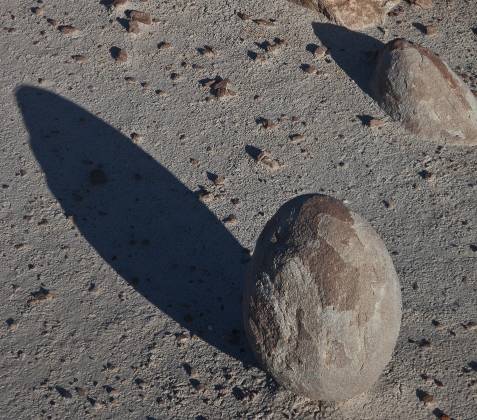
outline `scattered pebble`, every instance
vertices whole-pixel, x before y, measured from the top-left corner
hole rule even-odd
[[[36,291],[31,293],[32,297],[28,300],[28,304],[36,304],[40,302],[52,300],[54,298],[54,294],[47,289],[43,287],[41,287]]]
[[[216,52],[211,46],[207,45],[202,46],[204,47],[198,48],[199,55],[200,54],[207,57],[214,57],[216,54]]]
[[[165,41],[161,41],[157,46],[159,50],[171,48],[172,46],[173,45],[169,42]]]
[[[420,171],[419,170],[418,175],[423,179],[428,180],[432,178],[433,174],[430,172],[424,169]]]
[[[238,12],[236,13],[238,17],[242,20],[250,20],[251,17],[248,15],[242,12]]]
[[[204,390],[205,387],[204,386],[199,380],[195,379],[190,379],[189,382],[193,388],[197,391],[200,391]]]
[[[141,142],[143,137],[139,134],[135,132],[131,133],[131,139],[132,139],[134,143],[138,143]]]
[[[462,324],[463,328],[470,331],[477,330],[477,323],[472,321],[468,321],[468,322]]]
[[[57,27],[59,28],[58,29],[62,34],[72,36],[76,35],[80,32],[76,27],[69,25],[61,25]]]
[[[328,48],[324,47],[325,46],[321,46],[317,48],[316,49],[313,53],[314,57],[318,58],[322,58],[326,56],[328,52]]]
[[[286,45],[286,41],[283,39],[276,37],[270,42],[271,41],[266,41],[261,44],[260,45],[261,48],[270,53],[285,45]]]
[[[434,397],[424,390],[418,389],[416,390],[416,394],[420,401],[424,403],[426,405],[431,404],[433,401],[434,403]]]
[[[44,8],[40,6],[41,7],[34,7],[31,9],[33,13],[37,16],[43,16],[44,14]]]
[[[127,31],[128,33],[132,33],[136,34],[140,33],[140,29],[138,21],[130,20],[128,22]]]
[[[414,5],[418,6],[424,9],[428,9],[432,7],[433,5],[433,0],[410,0],[410,3]]]
[[[438,30],[436,26],[434,25],[428,25],[424,27],[425,34],[429,36],[436,35],[438,32]]]
[[[126,6],[128,4],[129,0],[113,0],[110,6],[112,8],[117,9],[121,7],[122,6]]]
[[[128,56],[127,52],[123,49],[116,47],[112,47],[110,50],[112,56],[115,61],[123,63],[127,61],[128,57]]]
[[[385,121],[381,119],[373,118],[371,118],[367,123],[366,125],[371,128],[379,128],[385,125]]]
[[[214,199],[214,195],[210,192],[204,189],[201,189],[198,194],[199,198],[200,201],[204,203],[209,203],[213,201]]]
[[[219,176],[214,174],[210,174],[209,177],[210,177],[212,181],[215,186],[220,186],[224,185],[225,181],[225,177],[223,176]]]
[[[256,161],[261,163],[267,167],[272,171],[276,171],[282,167],[278,160],[272,158],[269,151],[261,151],[259,155],[257,156]]]
[[[260,26],[274,26],[275,24],[275,20],[273,19],[265,19],[260,18],[256,19],[251,20],[256,24]]]
[[[150,14],[142,11],[132,10],[128,13],[130,18],[133,22],[139,22],[146,25],[151,25],[152,21]]]
[[[269,119],[264,118],[260,118],[258,119],[259,123],[263,129],[267,129],[266,130],[275,128],[277,125],[278,124]]]
[[[295,133],[297,134],[292,134],[289,136],[290,142],[294,144],[298,144],[304,139],[304,135],[303,134]]]
[[[69,399],[70,398],[72,398],[72,396],[71,392],[64,388],[60,386],[56,385],[55,388],[58,393],[61,397]]]
[[[13,332],[14,331],[17,329],[17,322],[12,318],[8,318],[5,322],[7,325],[8,330]]]
[[[384,199],[382,202],[385,207],[389,209],[394,209],[395,207],[395,201],[392,199]]]
[[[230,214],[230,215],[224,218],[223,221],[226,225],[235,225],[237,223],[237,219],[235,215],[234,214]]]
[[[86,56],[82,55],[73,55],[71,56],[74,61],[80,64],[84,64],[88,62],[88,60]]]
[[[209,87],[210,87],[210,93],[217,98],[229,96],[234,96],[237,94],[228,87],[230,80],[228,79],[223,79],[219,76],[216,76],[215,79],[209,79],[202,84]]]
[[[48,18],[46,22],[55,28],[59,25],[58,24],[57,20],[50,18]]]
[[[136,83],[137,80],[135,80],[137,79],[131,76],[127,76],[123,79],[126,79],[124,80],[130,84]]]
[[[312,64],[303,64],[302,63],[301,68],[305,73],[310,74],[319,74],[320,72],[316,66]]]

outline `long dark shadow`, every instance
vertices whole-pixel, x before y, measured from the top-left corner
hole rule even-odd
[[[363,33],[355,32],[343,27],[327,23],[320,23],[314,22],[312,26],[315,34],[323,44],[327,47],[332,58],[342,69],[367,95],[372,96],[369,87],[369,83],[374,71],[376,53],[384,47],[384,44],[380,41]]]
[[[195,195],[154,159],[117,130],[73,102],[45,90],[27,86],[17,89],[16,97],[29,133],[32,150],[46,175],[48,186],[63,208],[66,215],[73,217],[75,225],[100,256],[123,278],[153,304],[176,321],[220,350],[244,361],[250,361],[250,355],[245,346],[242,330],[241,305],[242,281],[247,257],[239,243]]]

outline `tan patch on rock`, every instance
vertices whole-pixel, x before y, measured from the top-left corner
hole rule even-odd
[[[324,213],[341,221],[352,224],[353,220],[350,212],[340,201],[330,197],[317,195],[306,202],[300,210],[300,219],[305,219],[312,223],[320,214]]]

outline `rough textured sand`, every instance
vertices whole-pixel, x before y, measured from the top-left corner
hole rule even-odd
[[[35,15],[29,8],[41,6],[33,1],[3,0],[0,14],[1,174],[0,230],[1,246],[0,418],[214,419],[229,418],[432,419],[446,414],[460,420],[476,418],[477,402],[477,148],[443,147],[416,138],[388,119],[367,94],[365,81],[370,72],[368,51],[395,37],[406,37],[436,51],[476,89],[477,8],[475,0],[436,1],[433,9],[426,11],[402,2],[403,13],[389,18],[384,35],[378,28],[359,35],[328,24],[323,16],[284,1],[133,1],[128,8],[148,11],[156,21],[136,36],[127,32],[116,17],[125,18],[122,12],[111,13],[98,1],[44,0],[44,17]],[[321,192],[346,201],[348,206],[365,217],[381,235],[392,256],[401,282],[403,302],[402,328],[392,361],[371,391],[343,404],[317,404],[290,394],[255,366],[243,336],[240,314],[243,273],[254,243],[265,223],[286,200],[306,192]],[[230,79],[228,87],[237,95],[208,100],[210,88],[199,84],[217,76]],[[253,159],[258,149],[265,150],[282,165],[277,171]],[[268,54],[255,44],[277,37],[287,41]],[[326,59],[314,59],[307,46],[324,44],[331,49]],[[234,12],[243,12],[255,18],[277,19],[273,27],[240,19]],[[80,30],[75,34],[61,32],[46,21],[47,17]],[[129,56],[125,63],[113,61],[111,47],[124,48]],[[433,22],[438,34],[426,37],[418,28]],[[380,128],[363,125],[370,116],[386,121]],[[314,64],[322,74],[304,73],[303,64]],[[213,47],[216,56],[200,55],[196,48]],[[274,128],[261,128],[260,117],[278,124]],[[223,185],[212,184],[213,174],[226,177]],[[304,134],[300,144],[289,140],[292,134]],[[71,56],[84,55],[88,61],[82,65]],[[159,42],[171,42],[171,48],[157,49]]]

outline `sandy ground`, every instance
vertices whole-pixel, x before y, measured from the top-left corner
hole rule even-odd
[[[366,93],[365,79],[371,72],[369,51],[396,37],[405,37],[431,48],[477,88],[477,4],[475,0],[436,0],[434,9],[424,11],[403,2],[402,12],[389,18],[385,28],[358,34],[327,24],[324,17],[283,1],[219,0],[131,2],[130,8],[150,12],[155,22],[135,36],[123,28],[124,11],[111,12],[97,0],[44,0],[44,5],[25,0],[2,0],[0,15],[1,133],[0,194],[1,275],[0,288],[0,417],[6,419],[206,419],[231,418],[432,419],[446,414],[457,420],[477,418],[477,148],[439,146],[407,134],[399,125],[390,121]],[[315,403],[287,392],[255,365],[243,337],[240,312],[241,286],[250,253],[264,224],[287,199],[308,192],[326,193],[343,200],[371,222],[387,244],[400,278],[403,298],[402,328],[393,358],[377,384],[367,393],[344,403]],[[230,79],[229,87],[236,95],[215,99],[206,81],[217,76]],[[276,172],[252,159],[257,150],[268,150],[282,165]],[[252,18],[275,19],[273,27],[238,18],[236,12],[248,13]],[[111,47],[124,48],[129,57],[123,64],[111,58]],[[325,58],[314,58],[309,50],[324,43],[331,49]],[[268,53],[260,45],[277,37],[287,42]],[[386,120],[381,128],[371,128],[361,123],[370,116]],[[79,33],[63,33],[46,20],[76,27]],[[433,23],[438,34],[426,37],[418,28]],[[304,73],[302,64],[315,64],[321,74]],[[214,48],[215,55],[198,53],[205,44]],[[44,6],[43,17],[31,12],[32,7]],[[277,124],[263,129],[261,117]],[[87,62],[80,63],[71,56],[85,55]],[[159,42],[170,42],[170,48],[158,49]]]

